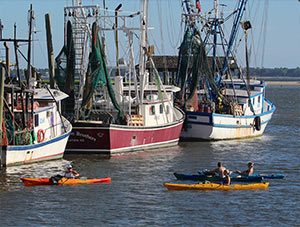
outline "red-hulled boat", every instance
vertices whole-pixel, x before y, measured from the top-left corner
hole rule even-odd
[[[105,125],[95,121],[78,121],[73,123],[73,130],[68,142],[66,152],[76,153],[80,153],[82,154],[87,153],[110,154],[156,148],[173,146],[178,144],[178,140],[180,135],[184,117],[182,113],[177,110],[182,117],[176,121],[168,124],[147,127],[145,126],[139,126],[119,125],[115,124]]]
[[[171,85],[163,85],[160,76],[155,68],[151,55],[146,42],[147,20],[147,9],[148,1],[144,1],[141,19],[140,38],[139,69],[137,74],[134,61],[133,44],[135,28],[128,28],[125,22],[119,29],[116,22],[120,17],[124,20],[133,20],[131,15],[116,15],[109,16],[110,12],[100,13],[99,6],[83,6],[79,4],[69,7],[65,7],[65,42],[65,47],[57,59],[58,69],[62,68],[62,62],[67,62],[66,67],[62,74],[56,77],[60,88],[70,95],[69,101],[65,104],[66,116],[71,112],[73,129],[65,152],[72,153],[86,153],[111,154],[177,145],[180,135],[184,119],[184,113],[173,105],[174,93],[179,91],[179,88]],[[100,32],[111,30],[115,33],[116,43],[116,52],[117,66],[109,72],[103,46],[104,36],[100,37]],[[125,33],[128,44],[128,59],[129,65],[124,64],[119,61],[118,41],[117,39],[119,30]],[[111,19],[115,24],[113,30],[110,26],[105,27]],[[106,15],[104,25],[98,21],[102,15]],[[77,90],[74,82],[76,78],[80,81]],[[151,70],[146,71],[146,62]]]

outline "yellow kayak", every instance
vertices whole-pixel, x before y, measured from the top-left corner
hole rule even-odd
[[[251,190],[266,189],[269,187],[269,183],[268,182],[264,182],[262,183],[240,184],[225,185],[216,183],[209,183],[189,184],[182,184],[168,183],[164,183],[164,186],[169,190]]]

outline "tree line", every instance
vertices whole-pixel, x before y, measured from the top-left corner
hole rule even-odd
[[[296,67],[298,68],[250,68],[250,75],[256,77],[300,77],[300,67]]]

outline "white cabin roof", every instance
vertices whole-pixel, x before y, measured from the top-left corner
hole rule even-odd
[[[60,101],[68,97],[68,95],[61,91],[54,89],[49,89],[53,96],[53,97],[52,97],[48,90],[44,88],[40,88],[42,89],[35,89],[34,92],[34,99],[37,100],[53,100],[53,98],[54,97],[56,101]]]
[[[226,84],[232,84],[232,83],[236,85],[240,85],[245,84],[244,80],[240,79],[233,79],[232,81],[229,79],[227,79],[222,81]],[[254,79],[250,79],[250,85],[257,86],[263,86],[265,85],[264,81]]]
[[[243,97],[248,98],[248,95],[247,90],[239,89],[235,89],[235,93],[237,97]],[[234,90],[232,89],[228,89],[227,87],[226,91],[226,95],[230,96],[234,96]],[[258,95],[262,93],[261,91],[252,91],[254,90],[250,91],[250,96],[252,97]]]

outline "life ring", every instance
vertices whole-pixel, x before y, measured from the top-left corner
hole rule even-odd
[[[258,116],[257,115],[254,119],[254,128],[258,131],[262,130],[261,129],[261,118]]]
[[[41,129],[39,131],[38,129],[37,135],[37,139],[39,143],[44,141],[45,137],[45,131]]]

